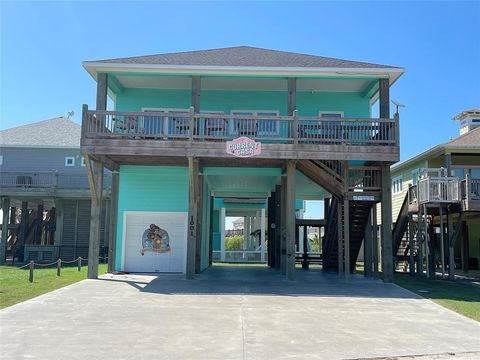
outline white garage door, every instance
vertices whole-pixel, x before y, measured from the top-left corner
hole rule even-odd
[[[185,212],[124,212],[123,265],[124,272],[168,272],[185,273],[186,269],[187,220],[189,215]]]

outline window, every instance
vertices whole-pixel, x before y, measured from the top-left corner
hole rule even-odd
[[[189,129],[189,109],[152,108],[143,108],[142,111],[146,113],[151,112],[168,112],[167,116],[155,115],[143,116],[143,130],[146,135],[165,135],[169,134],[174,135],[188,135]]]
[[[403,188],[403,181],[402,176],[399,176],[392,179],[392,193],[395,194],[402,192]]]
[[[85,159],[82,155],[81,160],[81,166],[83,167],[87,166],[85,164]]]
[[[235,110],[230,112],[233,115],[245,115],[246,119],[239,118],[230,124],[230,131],[240,136],[260,136],[265,137],[277,135],[279,134],[279,120],[256,120],[249,118],[253,116],[261,117],[263,116],[267,117],[278,116],[278,111],[260,110],[255,111],[245,110]]]
[[[459,180],[463,180],[465,177],[465,169],[463,168],[456,167],[451,169],[452,175],[459,178]]]
[[[412,183],[414,186],[418,184],[419,174],[419,169],[415,169],[411,171],[412,175]]]
[[[322,127],[321,134],[324,138],[331,139],[335,139],[340,137],[339,134],[340,129],[339,122],[331,121],[333,122],[324,122]],[[344,115],[343,111],[319,111],[319,117],[326,118],[340,118],[344,117]]]
[[[65,166],[71,167],[75,166],[75,158],[73,157],[65,157]]]

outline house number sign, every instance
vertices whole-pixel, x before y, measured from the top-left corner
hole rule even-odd
[[[230,141],[226,141],[226,153],[238,157],[250,157],[261,154],[261,143],[253,140],[247,137],[240,137]]]

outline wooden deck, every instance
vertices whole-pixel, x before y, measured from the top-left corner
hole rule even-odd
[[[180,112],[123,112],[89,110],[85,105],[82,120],[82,152],[96,156],[120,156],[149,157],[153,156],[178,157],[232,158],[226,151],[226,142],[239,137],[244,136],[261,143],[261,153],[254,158],[273,159],[306,159],[353,160],[395,162],[399,160],[399,125],[398,116],[392,119],[303,117],[294,112],[293,116],[268,116],[262,117],[247,115],[243,116],[213,113]]]

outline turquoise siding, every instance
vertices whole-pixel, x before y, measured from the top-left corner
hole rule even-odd
[[[118,215],[117,234],[117,248],[115,266],[115,271],[121,271],[123,227],[123,215],[124,211],[155,211],[188,212],[188,199],[189,187],[188,168],[184,167],[134,166],[120,166],[119,183]]]
[[[225,91],[203,90],[200,97],[200,107],[202,111],[222,111],[229,114],[233,110],[276,110],[281,115],[287,115],[287,93],[280,91]],[[359,93],[335,92],[297,92],[297,107],[300,115],[309,116],[318,116],[318,111],[343,111],[346,117],[368,117],[370,113],[369,97],[362,97]],[[140,111],[144,108],[189,108],[191,104],[191,92],[187,90],[132,89],[126,89],[117,95],[116,102],[116,111]]]

